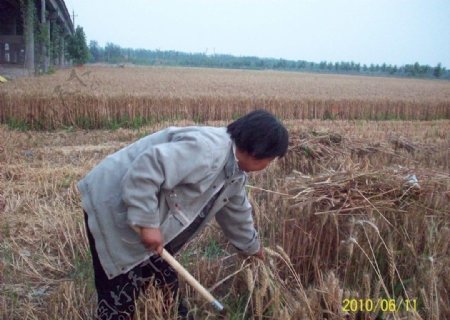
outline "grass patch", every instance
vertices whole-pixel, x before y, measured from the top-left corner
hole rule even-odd
[[[213,239],[211,238],[206,246],[203,251],[203,255],[209,259],[216,259],[219,257],[224,256],[224,252],[216,239]]]
[[[248,295],[244,294],[243,295],[239,295],[230,297],[224,300],[224,305],[228,306],[227,307],[227,319],[230,320],[234,320],[251,319],[250,317],[246,316],[244,316],[245,308],[246,304],[248,300]]]
[[[25,120],[13,118],[8,118],[10,119],[7,119],[6,123],[10,129],[21,131],[27,131],[31,129],[31,127]]]
[[[73,272],[72,270],[70,277],[75,283],[79,283],[87,286],[90,290],[95,290],[94,281],[94,273],[92,264],[92,260],[91,253],[87,252],[83,255],[78,252],[75,255],[73,262],[74,266]]]

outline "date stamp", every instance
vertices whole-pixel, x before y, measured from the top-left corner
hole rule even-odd
[[[417,311],[417,299],[404,299],[399,300],[382,298],[374,299],[369,298],[365,299],[350,298],[342,300],[342,312],[350,312],[354,313],[359,312],[377,312],[381,311],[384,312]]]

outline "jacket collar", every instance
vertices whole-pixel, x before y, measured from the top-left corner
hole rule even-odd
[[[231,140],[231,146],[227,161],[224,168],[226,177],[228,179],[232,177],[237,174],[240,174],[245,173],[239,168],[238,164],[238,160],[236,156],[236,147],[235,143]]]

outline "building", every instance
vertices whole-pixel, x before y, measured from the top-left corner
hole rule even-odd
[[[31,72],[47,72],[50,66],[63,66],[66,64],[65,57],[67,37],[73,34],[74,28],[70,15],[63,0],[0,0],[0,64],[7,66],[14,66],[28,69]]]

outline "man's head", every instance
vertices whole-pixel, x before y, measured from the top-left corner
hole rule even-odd
[[[258,171],[264,169],[273,160],[278,157],[282,157],[286,154],[288,146],[288,134],[287,130],[279,120],[272,114],[264,110],[256,110],[236,120],[228,125],[227,130],[237,147],[236,154],[241,170],[248,172],[253,171]]]

